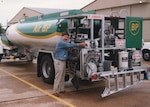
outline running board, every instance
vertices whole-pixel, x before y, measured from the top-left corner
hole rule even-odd
[[[102,73],[101,76],[102,77],[104,78],[105,82],[105,88],[102,94],[101,93],[101,97],[105,97],[118,92],[122,90],[126,89],[141,82],[145,79],[148,79],[148,75],[147,68],[142,68],[144,69],[139,69],[127,71],[117,72],[114,71]]]

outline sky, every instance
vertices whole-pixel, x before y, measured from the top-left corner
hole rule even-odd
[[[80,9],[93,1],[95,0],[0,0],[0,24],[1,22],[2,26],[6,26],[7,22],[9,22],[23,7],[27,7],[44,8],[49,8],[66,9]]]

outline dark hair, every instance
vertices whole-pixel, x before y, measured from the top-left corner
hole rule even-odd
[[[64,32],[63,31],[62,36],[67,35],[69,36],[70,35],[66,32]]]

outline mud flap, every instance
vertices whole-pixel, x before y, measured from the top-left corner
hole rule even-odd
[[[74,87],[78,90],[79,88],[79,79],[75,74],[71,81]]]

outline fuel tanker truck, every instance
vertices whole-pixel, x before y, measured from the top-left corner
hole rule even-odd
[[[52,84],[54,81],[55,71],[54,66],[54,62],[55,48],[56,44],[60,38],[62,32],[69,32],[69,43],[79,43],[83,42],[87,43],[87,47],[75,47],[68,49],[69,54],[78,58],[79,59],[74,61],[70,60],[66,60],[66,74],[65,81],[71,80],[71,81],[76,89],[79,89],[80,83],[84,80],[93,82],[98,81],[104,80],[106,82],[104,91],[100,96],[104,97],[120,91],[141,82],[145,79],[148,79],[148,67],[141,67],[142,56],[141,52],[142,44],[142,18],[138,17],[119,17],[121,16],[116,17],[97,14],[93,11],[70,10],[54,13],[22,19],[21,19],[19,23],[12,25],[8,27],[4,35],[1,36],[1,59],[8,57],[13,56],[13,58],[25,58],[29,61],[32,61],[35,57],[37,60],[37,76],[42,78],[44,82]],[[9,48],[4,49],[4,45],[9,46]]]

